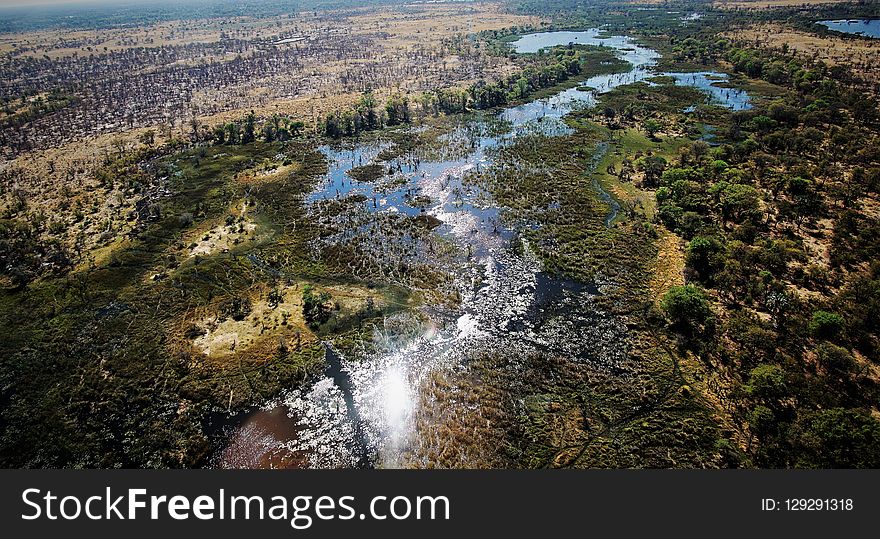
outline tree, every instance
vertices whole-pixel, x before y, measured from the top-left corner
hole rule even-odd
[[[365,92],[361,97],[356,108],[364,123],[365,128],[368,130],[372,130],[379,127],[379,118],[375,110],[376,102],[374,95],[370,92]]]
[[[786,192],[793,202],[792,211],[799,222],[816,215],[822,208],[822,201],[813,181],[799,176],[788,179],[786,187]]]
[[[778,124],[778,122],[767,116],[763,115],[759,115],[752,119],[750,123],[752,128],[756,131],[760,133],[768,133],[774,130]]]
[[[748,416],[748,421],[750,429],[759,439],[765,439],[776,434],[778,430],[778,424],[776,416],[772,410],[765,406],[761,405],[757,405],[751,411]]]
[[[819,365],[830,373],[839,374],[847,374],[853,371],[856,366],[856,362],[854,358],[847,349],[828,342],[823,342],[817,347],[816,351]]]
[[[191,128],[190,140],[197,143],[200,139],[200,129],[201,125],[198,119],[194,116],[190,122],[190,130]]]
[[[722,218],[726,221],[732,221],[738,223],[748,220],[753,220],[760,215],[760,194],[758,190],[750,185],[740,184],[732,184],[721,181],[712,188],[711,192],[718,195]]]
[[[247,115],[245,119],[245,123],[241,139],[241,144],[247,144],[251,143],[255,141],[255,121],[256,119],[254,111],[250,111]]]
[[[332,138],[339,138],[344,134],[340,126],[339,116],[338,113],[328,113],[325,119],[324,124],[324,131],[326,135]]]
[[[809,324],[809,330],[812,335],[819,339],[833,340],[840,333],[844,326],[844,320],[840,315],[822,310],[814,311]]]
[[[299,136],[304,128],[305,126],[304,122],[300,121],[289,121],[287,124],[287,128],[291,136]]]
[[[643,187],[651,188],[656,186],[667,165],[667,161],[663,157],[657,156],[646,156],[636,160],[636,168],[644,173],[644,178]]]
[[[155,136],[155,130],[149,129],[139,135],[138,139],[143,145],[147,146],[151,146],[154,144]]]
[[[330,294],[324,291],[317,293],[312,285],[305,285],[302,292],[303,314],[305,322],[309,327],[314,329],[329,320],[330,314],[330,308],[328,304],[332,297]]]
[[[226,125],[226,143],[232,145],[239,144],[241,140],[240,133],[240,127],[238,123],[234,122],[231,122]]]
[[[388,98],[386,106],[387,122],[389,126],[393,126],[403,123],[410,123],[410,116],[408,98],[404,96],[395,95]]]
[[[650,138],[655,138],[656,133],[661,130],[661,125],[656,120],[652,119],[646,119],[643,124],[643,128]]]
[[[788,394],[786,379],[784,370],[780,366],[773,364],[763,364],[756,367],[750,372],[748,381],[744,388],[747,394],[751,397],[759,400],[771,407],[777,407],[780,400],[784,399]]]
[[[226,129],[224,125],[218,125],[214,127],[213,136],[215,144],[224,144],[226,140]]]
[[[880,468],[880,422],[864,411],[853,409],[833,408],[807,414],[797,422],[795,433],[796,466],[812,468]]]
[[[713,283],[715,274],[724,267],[725,261],[725,247],[717,237],[696,236],[689,243],[687,247],[686,262],[687,267],[695,273],[699,281],[708,285]]]
[[[243,298],[238,296],[235,296],[221,303],[220,308],[220,313],[223,318],[229,317],[236,321],[242,321],[251,313],[252,309],[251,301],[247,298]]]
[[[714,314],[710,304],[702,289],[692,285],[672,287],[662,298],[661,306],[673,328],[687,335],[695,335],[711,328],[714,321]]]
[[[277,121],[274,123],[268,122],[263,126],[262,135],[264,142],[271,142],[275,140],[278,135],[277,125]]]

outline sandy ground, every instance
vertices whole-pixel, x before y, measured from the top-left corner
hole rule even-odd
[[[235,219],[230,225],[224,221],[207,230],[198,230],[189,235],[191,239],[188,249],[190,257],[211,255],[226,252],[239,244],[252,238],[257,227],[256,223],[247,216],[247,205],[243,203],[236,211],[230,213]]]
[[[659,299],[674,286],[684,286],[684,278],[685,256],[681,238],[671,232],[658,228],[660,235],[657,241],[658,254],[651,273],[652,277],[648,284],[655,298]]]
[[[302,317],[302,303],[300,295],[292,288],[283,292],[284,301],[272,308],[265,297],[253,301],[251,314],[241,321],[228,318],[221,320],[215,315],[202,318],[194,324],[206,333],[194,339],[192,344],[207,357],[218,357],[231,355],[236,351],[246,350],[259,341],[271,338],[288,346],[295,347],[298,339],[303,343],[313,341],[315,337],[307,327]]]
[[[259,345],[271,352],[282,346],[293,349],[299,344],[303,345],[314,342],[317,338],[303,320],[302,290],[305,282],[297,282],[277,289],[283,300],[273,306],[268,299],[270,290],[264,286],[253,292],[249,298],[251,305],[250,313],[241,320],[221,316],[216,312],[196,314],[185,321],[179,327],[199,330],[190,336],[193,347],[203,355],[215,359],[222,359]],[[335,286],[321,287],[316,291],[327,291],[331,296],[330,304],[343,317],[352,316],[366,307],[368,299],[372,298],[375,308],[380,309],[386,306],[381,296],[374,291],[352,285],[346,286]]]

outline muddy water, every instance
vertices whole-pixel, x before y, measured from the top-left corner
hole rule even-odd
[[[570,89],[544,99],[504,110],[497,117],[509,126],[502,134],[485,126],[479,118],[447,135],[450,147],[466,148],[445,159],[406,159],[383,164],[391,172],[378,182],[358,182],[346,174],[351,168],[373,163],[383,148],[382,144],[360,145],[344,149],[323,148],[331,169],[307,202],[318,209],[322,201],[363,195],[353,211],[377,217],[387,213],[430,214],[442,224],[434,231],[454,244],[461,253],[461,264],[451,269],[461,301],[455,310],[432,309],[390,316],[374,333],[375,352],[359,357],[346,357],[327,342],[327,368],[323,376],[304,389],[291,390],[247,417],[232,434],[229,445],[214,463],[222,467],[271,467],[287,465],[323,468],[419,466],[406,453],[418,435],[413,426],[421,389],[435,371],[460,367],[484,351],[544,351],[612,368],[628,355],[625,325],[597,308],[594,301],[603,286],[573,282],[545,272],[539,260],[517,240],[517,232],[501,219],[501,211],[485,193],[464,181],[469,172],[493,165],[493,149],[534,129],[550,135],[569,132],[560,118],[576,108],[595,105],[595,92]],[[597,76],[584,81],[584,85],[602,92],[656,75],[649,70],[659,56],[657,52],[637,45],[625,37],[598,38],[598,29],[585,32],[526,35],[516,46],[521,52],[571,41],[612,47],[634,67],[629,73]],[[611,226],[620,206],[596,183],[600,196],[610,204],[606,224]],[[429,206],[417,208],[411,204],[414,196],[429,197]],[[359,233],[369,238],[371,228],[365,225]],[[343,241],[332,237],[324,242]]]

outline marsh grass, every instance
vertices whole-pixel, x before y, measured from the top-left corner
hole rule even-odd
[[[566,121],[575,132],[565,136],[528,135],[499,150],[493,167],[468,179],[486,188],[507,210],[506,221],[520,224],[524,238],[542,261],[547,271],[598,284],[601,291],[596,304],[608,315],[624,319],[628,329],[629,353],[624,363],[612,368],[543,353],[527,354],[510,345],[501,353],[480,354],[464,372],[436,373],[424,392],[418,425],[424,443],[413,449],[411,459],[423,467],[711,467],[725,465],[724,436],[702,394],[692,389],[697,372],[691,362],[681,362],[681,353],[659,328],[650,282],[658,254],[657,239],[648,225],[652,209],[625,213],[609,227],[604,223],[609,210],[594,187],[593,178],[624,203],[630,197],[650,198],[633,186],[605,172],[606,167],[638,152],[672,155],[683,142],[675,140],[657,141],[634,129],[612,134],[583,112],[570,115]],[[695,97],[691,92],[681,92],[681,100]],[[680,101],[670,105],[670,110],[680,106]]]

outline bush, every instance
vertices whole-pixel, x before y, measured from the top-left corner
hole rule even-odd
[[[313,285],[305,285],[302,294],[304,320],[308,326],[314,329],[328,321],[330,317],[330,311],[329,302],[332,296],[326,292],[315,292]]]
[[[828,342],[824,342],[817,347],[816,351],[819,364],[825,369],[830,372],[842,374],[851,372],[855,369],[856,363],[854,358],[847,349],[841,347]]]

